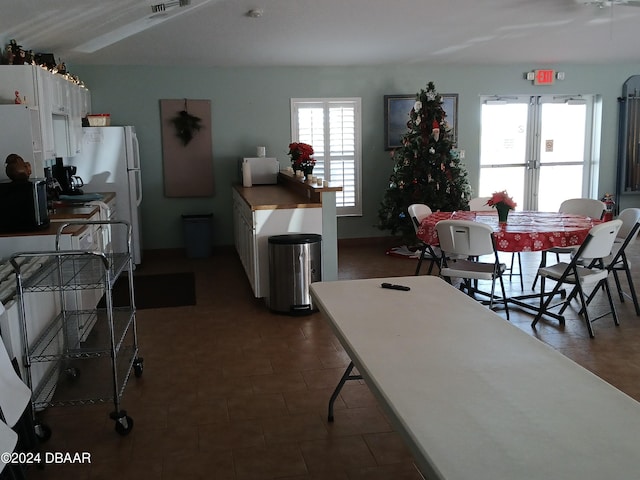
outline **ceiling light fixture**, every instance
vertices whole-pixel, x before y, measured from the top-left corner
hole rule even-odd
[[[264,12],[264,10],[259,8],[255,8],[250,10],[245,15],[251,18],[259,18],[263,16]]]

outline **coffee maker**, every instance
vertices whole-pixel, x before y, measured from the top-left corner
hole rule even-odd
[[[76,175],[77,167],[75,166],[67,166],[63,165],[63,159],[57,156],[55,165],[52,166],[52,172],[53,178],[55,178],[60,186],[62,195],[82,195],[83,193],[81,188],[84,184],[81,178]]]

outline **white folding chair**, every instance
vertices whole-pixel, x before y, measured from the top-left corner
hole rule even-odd
[[[602,260],[611,254],[614,242],[622,224],[622,220],[614,220],[594,226],[572,259],[570,263],[562,262],[552,266],[538,268],[538,274],[541,280],[540,308],[531,325],[533,328],[545,313],[554,308],[561,305],[560,314],[566,309],[573,298],[578,297],[582,306],[578,314],[583,315],[590,337],[594,337],[591,323],[611,312],[615,325],[619,324],[607,279],[609,273]],[[611,311],[590,320],[587,308],[586,290],[592,293],[601,288],[606,292]],[[574,285],[570,294],[563,302],[551,306],[554,296],[558,294],[564,284]],[[553,289],[549,294],[545,293],[545,279],[553,279],[556,283]],[[592,264],[592,268],[580,264]]]
[[[10,454],[14,452],[18,441],[18,435],[4,422],[0,421],[0,452],[3,454],[0,458],[0,478],[5,478],[10,479],[15,478],[15,473],[10,470],[15,464],[8,464],[4,458],[6,454]],[[9,465],[9,470],[4,471],[6,466]]]
[[[414,275],[418,275],[423,261],[426,258],[430,260],[430,263],[428,271],[428,275],[430,275],[433,269],[434,264],[439,261],[439,256],[431,245],[425,243],[421,239],[417,238],[420,255]],[[408,207],[408,212],[416,233],[417,234],[421,221],[432,213],[431,208],[424,204],[413,204]]]
[[[488,200],[492,197],[476,197],[469,200],[469,211],[490,211],[494,210],[492,206],[487,205]]]
[[[558,212],[568,214],[580,215],[599,220],[605,212],[605,204],[599,200],[587,198],[574,198],[563,201],[560,206]],[[541,267],[546,264],[546,256],[547,252],[556,253],[556,261],[560,262],[560,254],[573,254],[577,251],[578,247],[556,247],[542,252]],[[537,274],[532,285],[532,289],[535,289],[538,278]]]
[[[4,342],[0,339],[0,418],[11,427],[14,427],[29,405],[31,400],[31,391],[19,377],[14,368],[5,347]]]
[[[489,295],[489,308],[493,308],[493,302],[495,298],[495,281],[499,280],[507,319],[509,319],[509,311],[502,276],[506,268],[499,260],[492,228],[488,225],[466,220],[444,220],[437,223],[436,228],[442,253],[441,262],[441,276],[451,282],[451,278],[462,278],[467,292],[471,296],[477,293],[487,295],[486,293],[478,290],[476,284],[478,280],[491,280],[491,291]],[[485,255],[493,255],[494,262],[481,262],[476,259]]]
[[[627,208],[619,214],[618,219],[623,222],[613,246],[612,254],[603,260],[608,271],[612,272],[618,293],[621,302],[624,302],[624,297],[627,296],[631,298],[634,304],[636,315],[640,316],[640,307],[635,287],[633,283],[630,266],[626,252],[627,247],[631,245],[636,241],[640,227],[640,208]],[[618,272],[624,272],[629,286],[629,293],[624,292],[619,277]],[[593,296],[593,293],[587,300],[587,304],[589,304]]]
[[[505,272],[509,271],[509,279],[511,282],[512,276],[520,276],[520,281],[521,289],[524,289],[523,279],[522,272],[522,266],[521,257],[519,252],[513,252],[511,257],[511,261],[510,266]],[[488,200],[492,197],[478,197],[472,198],[469,202],[469,211],[494,211],[495,209],[491,206],[487,205]],[[519,267],[518,273],[513,273],[513,269],[516,258],[516,253],[517,255],[518,269]]]

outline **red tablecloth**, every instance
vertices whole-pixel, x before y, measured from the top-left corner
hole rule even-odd
[[[507,224],[499,224],[496,211],[457,211],[455,212],[435,212],[424,219],[417,233],[418,238],[430,245],[438,245],[438,238],[435,226],[439,221],[450,219],[471,220],[487,224],[493,227],[495,234],[498,250],[508,252],[535,251],[541,251],[556,247],[566,247],[580,245],[586,237],[590,229],[602,221],[578,215],[546,212],[512,211],[509,215]]]

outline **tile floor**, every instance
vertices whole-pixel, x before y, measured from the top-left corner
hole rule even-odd
[[[419,479],[410,455],[363,382],[348,382],[336,403],[335,424],[326,423],[327,401],[349,360],[319,313],[301,318],[270,313],[259,300],[254,299],[237,256],[232,249],[219,249],[208,259],[185,259],[181,251],[148,253],[138,274],[190,271],[196,272],[197,306],[142,310],[137,313],[141,354],[145,360],[143,377],[131,379],[121,403],[136,423],[130,435],[122,437],[114,432],[114,422],[107,417],[112,405],[49,408],[42,416],[53,431],[52,438],[41,447],[47,452],[91,452],[91,464],[47,465],[44,469],[30,468],[28,479],[234,479],[241,480],[284,479],[294,480]],[[596,339],[590,339],[582,322],[570,318],[563,327],[552,321],[540,323],[535,331],[529,326],[532,317],[513,308],[511,320],[517,327],[554,347],[636,399],[640,399],[640,322],[629,301],[622,304],[616,299],[621,325],[615,328],[609,316],[594,324]],[[339,275],[341,279],[413,275],[416,261],[384,255],[389,241],[342,241],[339,250]],[[539,256],[524,253],[525,289],[531,284]],[[517,278],[506,285],[515,293],[521,292]],[[633,260],[640,260],[640,246],[633,249]]]

